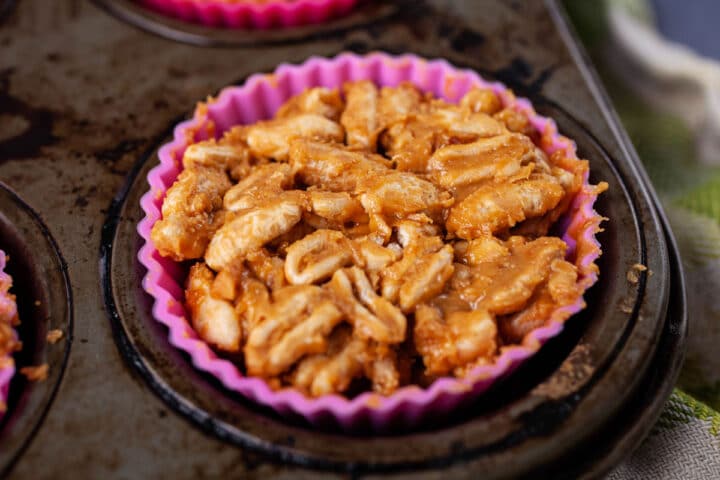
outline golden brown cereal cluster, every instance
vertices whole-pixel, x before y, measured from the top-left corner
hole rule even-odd
[[[155,224],[151,237],[161,254],[179,261],[194,260],[187,282],[186,303],[193,326],[204,340],[239,363],[248,375],[263,377],[275,388],[293,387],[313,396],[371,389],[385,395],[408,383],[424,385],[441,375],[461,376],[474,366],[493,362],[501,346],[520,342],[529,331],[544,324],[553,310],[578,300],[576,267],[565,260],[566,243],[547,233],[580,189],[588,163],[558,153],[548,157],[536,144],[538,135],[523,114],[506,108],[491,90],[473,89],[457,104],[446,103],[407,84],[379,89],[368,80],[344,84],[342,91],[316,87],[290,99],[271,120],[233,128],[220,139],[190,145],[183,156],[184,169],[168,192],[162,207],[163,219]]]

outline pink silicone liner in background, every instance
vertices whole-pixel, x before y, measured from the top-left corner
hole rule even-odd
[[[265,29],[291,27],[321,23],[347,14],[362,0],[269,0],[263,3],[246,0],[225,1],[221,0],[137,0],[143,5],[159,13],[188,22],[202,24],[206,26],[243,29]]]
[[[15,372],[15,367],[14,362],[11,357],[8,363],[0,369],[0,399],[3,403],[7,402],[11,380]],[[11,298],[7,296],[7,292],[0,290],[0,312],[5,311],[10,312],[13,317],[12,313],[17,311],[16,302]],[[0,250],[0,284],[9,284],[11,280],[10,276],[4,271],[6,263],[6,255],[4,251]],[[0,418],[4,415],[4,411],[0,409]],[[3,364],[9,359],[2,358]]]
[[[168,326],[170,343],[189,354],[195,367],[218,378],[225,387],[272,408],[282,415],[302,416],[312,424],[337,427],[347,431],[368,426],[377,431],[413,427],[426,418],[441,415],[462,404],[466,404],[486,390],[499,378],[509,374],[534,353],[548,340],[562,331],[565,320],[585,307],[583,299],[555,310],[545,324],[526,335],[521,345],[503,347],[495,364],[476,367],[464,378],[441,377],[426,389],[406,385],[387,398],[368,391],[350,400],[337,394],[310,398],[291,388],[274,391],[261,378],[247,377],[231,362],[219,357],[192,329],[183,306],[186,271],[173,261],[159,255],[150,238],[151,227],[161,218],[161,207],[166,191],[174,182],[182,168],[182,155],[188,145],[209,138],[218,138],[232,126],[270,118],[283,101],[313,86],[338,87],[345,81],[370,79],[380,86],[394,86],[405,80],[448,101],[457,102],[472,86],[491,88],[506,106],[524,112],[541,135],[541,147],[548,155],[562,148],[567,156],[577,158],[575,143],[560,135],[553,120],[537,115],[528,100],[518,99],[502,84],[486,82],[473,71],[458,69],[443,60],[428,61],[412,55],[392,56],[380,53],[366,55],[342,54],[332,59],[312,58],[300,65],[282,65],[272,74],[254,74],[241,86],[225,88],[216,99],[199,106],[193,118],[176,126],[173,140],[159,150],[160,163],[150,171],[147,178],[151,189],[141,198],[141,206],[146,215],[138,225],[138,232],[145,241],[138,254],[139,260],[148,270],[142,286],[154,299],[153,314],[156,320]],[[598,280],[598,269],[594,262],[602,252],[595,237],[603,218],[592,209],[599,189],[589,184],[586,175],[583,186],[560,224],[565,230],[563,238],[569,245],[567,258],[578,267],[578,289],[583,292]]]

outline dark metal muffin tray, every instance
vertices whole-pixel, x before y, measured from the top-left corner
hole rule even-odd
[[[0,122],[6,105],[26,129],[18,132],[24,148],[2,149],[8,140],[0,136],[0,177],[20,192],[46,219],[66,258],[76,302],[76,337],[65,380],[41,430],[12,471],[18,479],[72,474],[76,478],[274,476],[427,476],[507,478],[539,475],[567,478],[600,476],[635,448],[653,424],[674,383],[682,356],[686,324],[684,287],[675,248],[639,162],[554,1],[379,1],[331,24],[272,32],[231,32],[181,24],[145,12],[130,1],[96,1],[103,9],[76,0],[20,2],[0,29],[0,40],[10,68],[0,71]],[[607,181],[611,186],[596,208],[609,219],[602,234],[601,281],[587,294],[588,308],[568,322],[562,334],[546,344],[538,354],[468,408],[414,429],[381,436],[323,431],[279,417],[224,389],[218,382],[194,369],[186,356],[168,344],[166,329],[152,319],[150,299],[139,285],[144,272],[136,257],[140,240],[134,229],[142,215],[137,201],[147,189],[146,174],[157,162],[156,149],[168,140],[172,127],[190,113],[194,102],[256,72],[269,72],[282,62],[299,63],[311,55],[332,56],[343,51],[377,51],[441,58],[501,81],[532,101],[538,111],[557,120],[561,132],[577,141],[580,155],[591,160],[591,181]],[[652,274],[643,274],[635,284],[625,276],[635,262],[647,265]],[[226,48],[200,48],[193,45],[221,45]]]

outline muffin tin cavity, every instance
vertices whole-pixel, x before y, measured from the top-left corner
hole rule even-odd
[[[72,300],[67,267],[52,236],[37,214],[4,184],[0,183],[0,246],[10,258],[5,270],[14,278],[12,292],[16,293],[19,316],[21,323],[16,329],[23,346],[22,350],[15,353],[16,373],[11,382],[6,412],[0,424],[0,473],[7,473],[18,456],[29,443],[40,426],[51,405],[65,369],[72,342]],[[19,371],[24,367],[43,365],[48,364],[47,379],[30,383]],[[55,330],[62,331],[62,337],[53,343],[47,340],[48,333]]]
[[[168,406],[211,434],[273,459],[322,470],[359,472],[428,471],[463,460],[475,467],[491,469],[502,457],[515,454],[538,461],[573,462],[573,449],[598,433],[630,398],[640,380],[635,373],[648,367],[658,338],[669,323],[683,324],[683,312],[678,312],[666,323],[670,284],[647,290],[645,279],[628,286],[625,267],[641,262],[656,270],[654,277],[667,275],[665,241],[648,228],[641,230],[642,221],[649,221],[645,200],[626,187],[625,176],[614,167],[609,155],[580,124],[553,103],[533,98],[533,103],[540,114],[554,118],[560,131],[575,139],[580,156],[591,160],[591,182],[607,181],[611,188],[597,201],[597,212],[614,219],[598,237],[605,252],[598,262],[604,278],[588,295],[588,309],[568,322],[567,328],[511,376],[495,385],[482,399],[448,417],[440,416],[411,430],[394,428],[369,442],[362,430],[349,436],[334,428],[310,427],[302,418],[283,418],[224,388],[217,379],[196,369],[187,356],[167,342],[167,329],[152,318],[152,299],[142,289],[140,278],[145,273],[136,256],[141,243],[135,227],[144,214],[138,202],[147,189],[146,175],[158,162],[156,151],[140,159],[116,201],[104,227],[102,276],[106,304],[120,351]],[[540,464],[529,461],[511,466],[517,474],[538,468]],[[550,432],[558,443],[534,441]],[[655,390],[665,385],[655,377]],[[591,462],[606,461],[600,455]],[[630,304],[629,314],[620,310]]]
[[[144,30],[176,41],[203,46],[249,46],[275,44],[284,44],[295,41],[326,37],[336,33],[367,26],[396,13],[402,8],[405,1],[379,0],[361,2],[344,15],[318,23],[292,27],[260,29],[230,28],[208,26],[197,23],[188,22],[159,13],[146,7],[134,0],[94,0],[97,5],[118,18]]]

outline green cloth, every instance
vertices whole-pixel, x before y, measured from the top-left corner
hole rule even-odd
[[[720,478],[720,355],[718,347],[720,343],[720,166],[701,165],[697,160],[692,132],[680,118],[662,112],[653,101],[643,101],[614,74],[606,61],[613,52],[607,51],[609,34],[603,1],[565,0],[565,7],[591,56],[601,77],[661,199],[678,242],[688,285],[690,334],[687,356],[678,385],[650,436],[630,458],[608,476],[612,479],[645,478]],[[647,20],[648,4],[642,0],[612,0],[626,8],[634,15]]]

